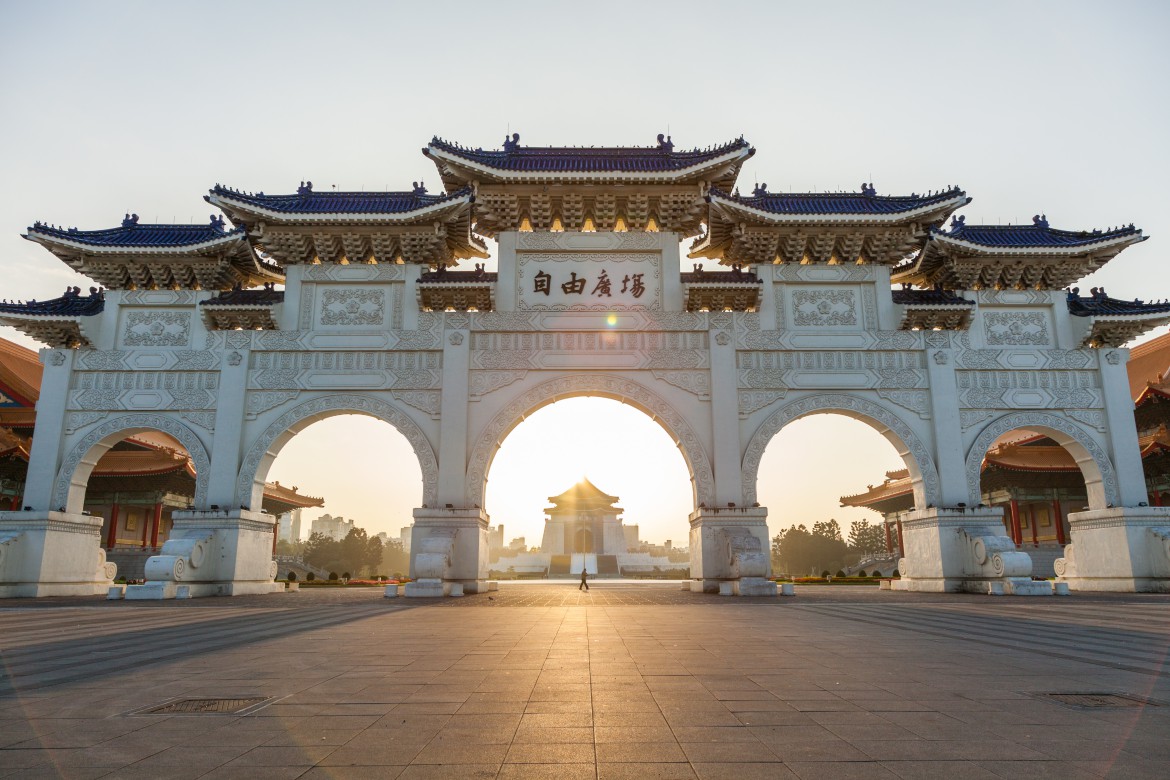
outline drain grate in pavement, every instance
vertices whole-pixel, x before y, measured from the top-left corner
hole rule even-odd
[[[246,698],[200,698],[184,699],[170,702],[144,711],[150,714],[236,714],[262,703],[269,701],[269,697],[248,697]]]
[[[1080,708],[1133,708],[1151,706],[1161,706],[1161,704],[1141,697],[1112,693],[1045,693],[1040,695],[1044,698],[1069,706]]]

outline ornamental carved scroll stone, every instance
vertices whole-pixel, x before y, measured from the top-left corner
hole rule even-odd
[[[55,483],[51,508],[65,507],[69,511],[80,512],[84,496],[84,485],[80,491],[73,491],[75,474],[82,461],[100,443],[118,434],[123,434],[123,438],[137,431],[148,430],[160,431],[171,436],[181,444],[191,458],[196,474],[195,506],[202,507],[206,499],[208,477],[210,473],[210,460],[202,441],[191,429],[170,416],[155,414],[130,414],[114,418],[87,433],[67,454],[58,472]]]
[[[300,431],[302,423],[313,418],[323,419],[334,414],[365,414],[390,424],[408,440],[418,459],[423,480],[423,503],[431,507],[437,503],[438,463],[432,446],[426,435],[410,416],[384,400],[356,394],[338,394],[318,397],[290,409],[269,425],[252,443],[244,457],[237,479],[237,498],[245,508],[258,505],[265,476],[259,473],[261,465],[279,439],[291,431]]]
[[[1086,431],[1079,425],[1066,417],[1055,414],[1042,412],[1021,412],[1004,415],[985,427],[976,438],[968,452],[966,463],[966,472],[969,500],[976,503],[980,501],[982,464],[986,453],[995,441],[1008,432],[1019,429],[1057,432],[1055,438],[1067,438],[1084,448],[1092,459],[1098,474],[1086,477],[1091,509],[1098,509],[1104,506],[1093,506],[1092,476],[1099,476],[1104,504],[1119,505],[1117,477],[1112,463],[1103,447]],[[1064,446],[1068,449],[1068,442],[1059,442]]]
[[[508,404],[488,423],[474,442],[466,477],[465,488],[468,501],[479,506],[483,506],[487,470],[504,437],[525,417],[545,405],[567,397],[582,395],[597,395],[614,398],[638,407],[655,418],[677,442],[691,473],[696,504],[714,505],[714,479],[710,460],[702,441],[683,415],[659,396],[636,382],[618,377],[593,374],[582,374],[562,377],[545,382],[525,392]]]
[[[856,294],[854,290],[797,290],[792,293],[793,313],[793,321],[795,326],[854,326],[858,324],[856,309]]]
[[[815,412],[834,411],[850,416],[857,416],[891,431],[913,457],[913,463],[908,463],[912,476],[917,468],[914,487],[916,506],[939,505],[939,478],[937,469],[929,450],[907,424],[891,411],[875,403],[852,395],[836,394],[808,395],[788,403],[768,416],[753,435],[745,451],[741,469],[743,500],[749,505],[757,500],[757,483],[760,461],[769,442],[787,424],[798,418]]]

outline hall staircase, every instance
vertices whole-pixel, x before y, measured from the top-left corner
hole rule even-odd
[[[571,560],[571,556],[567,555],[552,555],[550,559],[549,576],[551,577],[568,575],[570,572]]]
[[[597,576],[611,576],[615,577],[620,576],[620,572],[616,555],[597,555]]]
[[[572,559],[570,573],[574,575],[580,575],[583,569],[589,574],[596,575],[598,571],[598,555],[591,553],[574,553],[571,557]]]

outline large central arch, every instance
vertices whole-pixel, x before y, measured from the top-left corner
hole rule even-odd
[[[319,397],[294,407],[269,425],[253,443],[243,458],[237,479],[237,495],[245,508],[258,508],[262,501],[265,478],[280,449],[296,434],[313,423],[331,417],[344,414],[366,415],[388,423],[405,436],[418,458],[423,480],[423,504],[433,505],[437,502],[438,462],[431,444],[422,430],[407,414],[386,401],[357,394],[337,394]]]
[[[896,449],[908,468],[913,486],[916,506],[920,508],[940,504],[938,471],[928,448],[903,420],[884,407],[857,396],[842,394],[826,394],[809,396],[787,403],[772,413],[758,428],[748,443],[742,463],[742,486],[745,503],[756,503],[759,465],[766,447],[773,437],[787,424],[799,418],[816,413],[838,413],[868,424],[884,436]]]
[[[496,453],[509,432],[533,412],[556,401],[578,396],[595,396],[608,398],[628,404],[647,414],[665,430],[679,448],[690,472],[695,504],[714,505],[714,478],[710,460],[700,438],[681,413],[676,410],[664,399],[639,383],[624,378],[592,374],[582,374],[549,380],[528,390],[508,404],[490,420],[476,440],[470,455],[465,486],[468,499],[475,505],[483,507],[488,472]]]

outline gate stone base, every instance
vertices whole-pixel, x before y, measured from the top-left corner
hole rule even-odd
[[[0,513],[0,598],[95,595],[107,593],[116,574],[117,566],[107,561],[101,542],[102,517],[51,511],[15,511]]]
[[[436,597],[482,592],[488,589],[488,536],[489,516],[480,508],[450,508],[438,509],[425,507],[413,510],[414,522],[411,539],[411,582],[405,586],[405,597]]]
[[[766,520],[768,511],[762,507],[728,508],[700,508],[690,514],[691,592],[721,593],[728,595],[757,596],[773,596],[777,594],[776,584],[768,579],[770,575],[770,539]]]
[[[1055,568],[1059,582],[1067,583],[1071,591],[1152,592],[1170,593],[1170,507],[1127,507],[1084,511],[1068,515],[1072,542],[1065,547],[1065,557],[1056,561]]]
[[[969,592],[999,595],[1052,595],[1052,583],[1031,581],[1032,562],[1028,554],[1017,550],[1013,541],[1003,533],[1002,511],[983,508],[969,510],[932,508],[912,511],[903,517],[904,557],[898,563],[901,579],[892,583],[892,590],[927,592]]]
[[[188,510],[173,513],[173,531],[159,554],[148,559],[145,566],[146,584],[127,586],[124,598],[144,600],[210,596],[249,595],[283,592],[283,586],[274,582],[277,566],[271,552],[275,517],[265,513],[246,510]]]

